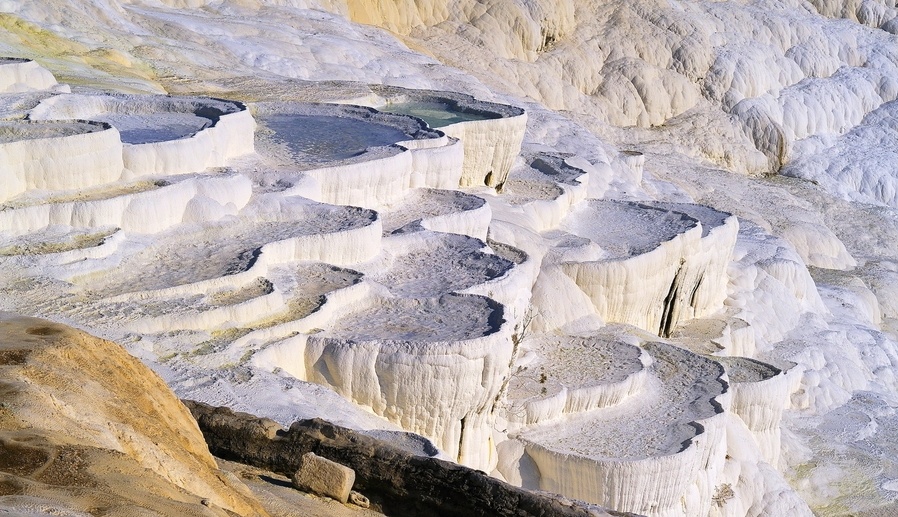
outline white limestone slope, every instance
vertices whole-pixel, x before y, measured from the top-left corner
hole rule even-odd
[[[898,206],[898,178],[889,164],[893,162],[898,151],[895,144],[898,127],[895,122],[898,111],[898,102],[893,101],[884,104],[869,113],[856,125],[842,134],[815,135],[796,144],[795,149],[796,158],[783,170],[784,174],[817,182],[836,196],[867,203],[882,203],[893,207]]]

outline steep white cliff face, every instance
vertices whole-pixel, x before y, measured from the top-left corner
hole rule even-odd
[[[491,470],[496,462],[490,439],[495,399],[511,358],[510,323],[504,320],[501,307],[483,297],[446,295],[437,299],[399,300],[387,301],[342,319],[332,333],[311,336],[306,343],[305,361],[310,380],[333,387],[337,392],[411,431],[436,438],[438,447],[461,462]]]
[[[14,56],[48,52],[47,66],[78,81],[79,94],[3,93],[0,198],[0,307],[65,319],[124,340],[131,351],[159,369],[179,393],[290,422],[297,417],[324,416],[358,428],[408,429],[425,435],[452,458],[521,484],[648,515],[719,516],[866,513],[896,502],[894,438],[898,312],[892,299],[898,253],[890,154],[896,87],[893,6],[877,2],[499,2],[462,0],[439,4],[423,2],[81,2],[74,5],[54,1],[0,6],[47,31],[14,24],[0,39]],[[122,91],[167,89],[187,96],[121,96],[94,91],[112,84]],[[416,98],[421,119],[379,113]],[[88,132],[79,117],[109,123],[114,129]],[[35,126],[56,131],[36,138]]]
[[[726,268],[730,260],[738,226],[732,217],[707,209],[697,208],[694,212],[700,219],[694,218],[667,205],[658,206],[591,201],[572,215],[564,226],[574,234],[588,239],[600,248],[600,260],[586,262],[561,262],[560,267],[591,299],[599,316],[610,322],[629,323],[666,337],[681,321],[710,314],[722,308],[726,292]]]
[[[794,385],[800,378],[794,370],[784,371],[760,362],[744,358],[733,357],[724,359],[721,363],[726,367],[733,396],[732,406],[733,412],[743,420],[757,443],[761,455],[767,463],[773,466],[779,465],[781,446],[781,418],[783,411],[790,403],[790,396],[796,389]]]

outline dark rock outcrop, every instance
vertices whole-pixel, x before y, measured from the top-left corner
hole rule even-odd
[[[310,452],[352,468],[356,473],[355,489],[371,499],[372,504],[388,515],[429,515],[470,517],[533,516],[573,516],[632,515],[603,511],[561,498],[522,489],[493,478],[484,473],[451,462],[415,455],[352,430],[337,426],[320,419],[298,421],[285,431],[276,422],[192,401],[184,401],[197,420],[212,453],[222,458],[247,464],[288,476],[296,471],[304,454]]]

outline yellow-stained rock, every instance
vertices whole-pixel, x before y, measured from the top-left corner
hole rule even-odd
[[[89,512],[102,508],[107,515],[222,516],[234,514],[245,516],[268,515],[235,476],[219,470],[189,412],[156,374],[117,345],[72,328],[42,320],[0,314],[0,498],[0,507],[28,510]]]

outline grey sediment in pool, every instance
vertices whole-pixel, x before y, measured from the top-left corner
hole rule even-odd
[[[369,147],[387,146],[414,138],[399,128],[362,119],[332,115],[304,114],[272,114],[260,117],[260,122],[274,132],[273,139],[286,145],[289,150],[307,160],[324,162],[343,160],[364,154]]]
[[[172,112],[166,113],[129,114],[117,113],[111,113],[95,117],[94,120],[105,122],[115,127],[120,133],[122,142],[129,144],[143,144],[174,140],[190,137],[213,124],[213,120],[191,113],[183,113]]]
[[[84,121],[45,121],[13,120],[11,121],[0,121],[0,143],[8,143],[17,141],[50,138],[64,137],[101,131],[109,129],[108,125],[96,122]]]
[[[381,111],[391,113],[414,116],[423,120],[431,127],[438,128],[461,122],[484,120],[501,118],[501,115],[484,112],[477,112],[460,109],[447,102],[431,101],[410,101],[390,104],[377,108]]]
[[[358,342],[369,341],[407,342],[415,347],[425,347],[428,343],[461,341],[478,338],[496,333],[504,322],[504,308],[497,302],[483,296],[452,293],[427,299],[393,298],[382,300],[379,304],[357,313],[342,318],[327,337]]]

